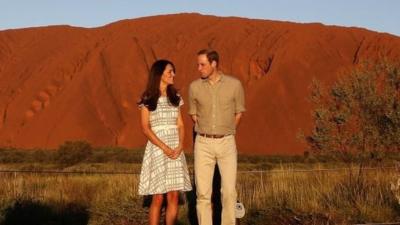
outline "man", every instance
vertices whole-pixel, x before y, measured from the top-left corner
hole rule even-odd
[[[201,78],[194,81],[190,84],[189,91],[189,112],[195,124],[195,130],[197,134],[194,147],[195,178],[197,194],[197,214],[200,225],[212,225],[212,219],[211,205],[212,183],[215,165],[217,162],[221,176],[222,216],[221,221],[222,225],[235,224],[235,206],[237,197],[236,188],[237,162],[237,152],[234,134],[242,114],[245,110],[244,105],[244,93],[242,85],[238,79],[224,74],[218,70],[219,56],[215,50],[205,49],[198,52],[197,58],[198,70],[201,74]]]

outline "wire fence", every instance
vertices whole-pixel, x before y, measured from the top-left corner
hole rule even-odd
[[[73,174],[94,175],[139,175],[141,172],[123,171],[72,171],[50,170],[14,170],[0,170],[0,173],[24,173],[47,174]],[[294,169],[286,168],[288,169],[270,170],[243,170],[236,172],[239,174],[253,174],[251,173],[258,174],[263,173],[267,174],[282,173],[305,173],[326,172],[330,172],[347,171],[351,169],[356,170],[359,168],[345,168],[332,168],[310,169]],[[362,169],[365,171],[391,170],[399,170],[400,172],[400,167],[391,166],[393,167],[366,167]],[[193,170],[189,173],[193,174]]]
[[[400,225],[400,222],[395,222],[393,223],[373,223],[359,224],[352,224],[355,225]]]

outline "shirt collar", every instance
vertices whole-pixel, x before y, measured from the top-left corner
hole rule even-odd
[[[221,72],[219,72],[220,76],[220,79],[216,82],[218,83],[219,82],[223,82],[224,80],[225,74]],[[207,79],[203,79],[201,80],[205,83],[208,83],[209,81],[208,77]]]

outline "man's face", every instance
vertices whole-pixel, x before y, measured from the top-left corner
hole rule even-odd
[[[202,55],[198,55],[197,63],[198,65],[198,71],[200,72],[201,76],[201,78],[207,78],[214,72],[215,68],[215,66],[212,66],[216,63],[214,61],[212,65],[208,60],[206,54],[200,54]]]

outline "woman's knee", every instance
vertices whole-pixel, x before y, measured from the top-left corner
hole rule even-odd
[[[152,205],[161,206],[163,202],[163,198],[164,199],[162,194],[155,194],[157,195],[153,195],[152,200]]]
[[[179,193],[176,191],[172,191],[174,192],[168,192],[167,195],[167,199],[168,203],[177,204],[178,202]]]

